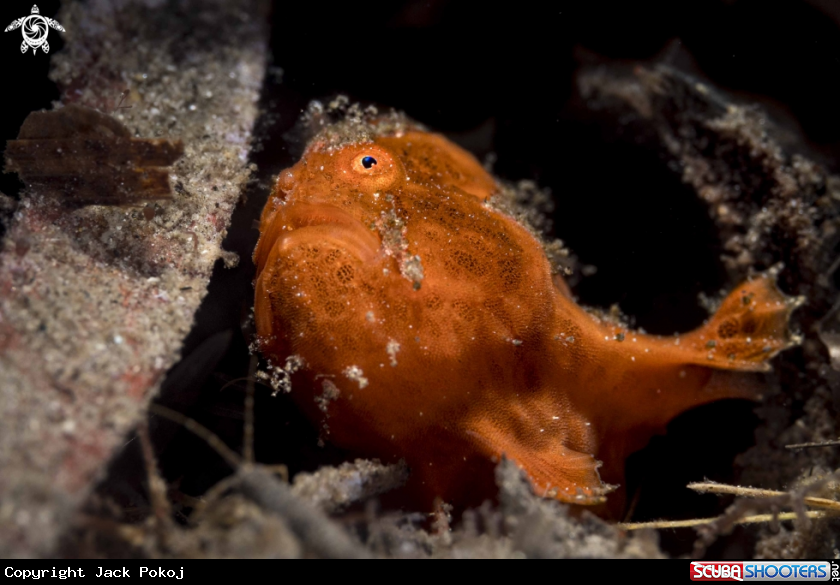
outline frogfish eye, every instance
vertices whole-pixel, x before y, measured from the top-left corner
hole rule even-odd
[[[341,170],[340,175],[356,187],[361,187],[365,190],[377,191],[388,187],[402,175],[400,171],[401,167],[398,160],[385,148],[375,144],[368,143],[361,145],[351,145],[339,152],[334,164]]]

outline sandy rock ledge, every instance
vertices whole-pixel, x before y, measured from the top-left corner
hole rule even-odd
[[[64,51],[53,58],[52,78],[60,85],[63,106],[74,103],[112,113],[139,138],[182,138],[187,153],[171,169],[174,200],[155,203],[150,208],[89,206],[78,210],[61,206],[55,194],[26,189],[11,220],[0,253],[0,487],[0,557],[51,555],[58,537],[88,493],[114,449],[121,446],[170,367],[177,361],[184,336],[189,332],[216,260],[236,261],[221,248],[233,209],[250,174],[248,153],[267,56],[268,28],[265,2],[121,0],[93,0],[84,4],[67,3],[57,18],[66,28]],[[127,93],[120,109],[116,109],[123,92]]]

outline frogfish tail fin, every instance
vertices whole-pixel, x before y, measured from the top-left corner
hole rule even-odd
[[[725,298],[716,312],[703,326],[682,337],[681,343],[689,358],[687,362],[718,369],[746,371],[769,371],[768,361],[781,351],[801,342],[801,338],[789,330],[789,321],[792,311],[804,302],[804,297],[789,297],[782,293],[775,284],[779,268],[775,268],[762,274],[754,276],[737,287]]]

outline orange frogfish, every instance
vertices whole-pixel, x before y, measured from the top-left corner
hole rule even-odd
[[[436,497],[460,506],[475,504],[495,494],[493,468],[503,455],[523,468],[536,494],[576,504],[601,504],[613,486],[623,481],[625,457],[642,447],[674,417],[692,407],[726,398],[758,399],[761,386],[748,372],[769,370],[768,359],[798,341],[788,330],[789,315],[797,303],[778,291],[773,275],[755,276],[732,291],[708,322],[695,331],[672,337],[647,335],[582,309],[572,298],[560,276],[554,274],[541,241],[493,202],[501,187],[469,152],[403,118],[392,116],[329,125],[311,140],[298,164],[280,173],[260,220],[261,236],[253,257],[257,267],[255,317],[260,351],[284,376],[301,367],[290,379],[294,398],[311,419],[323,425],[328,440],[355,453],[392,462],[403,458],[412,470],[407,489],[415,503],[430,506]]]

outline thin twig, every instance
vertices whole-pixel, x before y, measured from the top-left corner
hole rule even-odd
[[[196,525],[200,523],[207,508],[210,504],[214,503],[226,492],[239,483],[239,478],[235,473],[224,478],[215,484],[205,492],[191,514],[189,519],[191,524]]]
[[[271,386],[262,382],[254,376],[246,376],[233,379],[232,379],[225,383],[219,390],[220,393],[240,382],[249,381],[253,383],[258,384],[267,388]]]
[[[122,106],[123,102],[130,92],[126,90],[121,93],[119,104],[118,102],[117,106],[113,109],[112,115],[121,109],[130,109],[134,106]]]
[[[664,520],[659,521],[628,523],[621,523],[616,525],[619,529],[626,530],[655,529],[685,528],[709,525],[718,521],[721,517],[714,517],[712,518],[707,518],[671,521]],[[762,514],[746,516],[737,521],[736,524],[748,524],[770,522],[776,518],[780,521],[796,520],[798,516],[796,512],[786,512],[774,516],[773,514]],[[808,511],[806,514],[808,518],[813,519],[822,518],[830,515],[823,511]]]
[[[243,441],[243,454],[245,463],[249,465],[254,463],[255,459],[254,452],[254,383],[258,362],[256,355],[252,355],[250,360],[249,373],[246,389],[245,403]]]
[[[165,483],[159,474],[153,446],[149,435],[147,419],[143,418],[138,426],[138,433],[146,471],[150,501],[152,506],[154,522],[154,526],[158,534],[159,541],[165,548],[168,540],[168,532],[172,524],[171,515],[172,511],[166,495],[167,488]]]
[[[635,491],[626,512],[624,516],[624,521],[627,522],[633,517],[641,495],[641,485]]]
[[[108,534],[117,536],[135,547],[140,548],[146,540],[147,534],[146,529],[144,525],[135,525],[122,523],[117,521],[88,514],[80,513],[77,519],[89,527]]]
[[[234,451],[227,446],[218,436],[202,425],[178,412],[156,403],[149,404],[149,411],[154,414],[158,415],[180,424],[204,440],[234,469],[238,469],[242,464],[242,458]]]
[[[840,446],[840,439],[836,440],[831,440],[815,442],[810,442],[795,444],[786,445],[785,448],[787,449],[794,450],[812,448],[826,447],[835,446]]]
[[[788,493],[780,491],[747,487],[727,485],[710,482],[699,482],[688,484],[688,488],[701,493],[708,493],[734,495],[743,497],[756,498],[763,498],[784,496]],[[805,496],[801,499],[806,505],[840,512],[840,502],[824,498]]]
[[[694,551],[695,558],[700,558],[708,547],[719,535],[729,533],[744,517],[759,512],[769,511],[771,515],[771,530],[776,533],[779,529],[780,509],[784,507],[793,508],[793,513],[796,520],[795,529],[800,530],[807,530],[811,520],[811,515],[806,509],[805,499],[808,493],[812,493],[828,482],[828,477],[820,480],[780,494],[773,494],[771,490],[752,492],[751,497],[739,498],[720,517],[710,524],[697,526],[698,538],[695,542]],[[732,486],[726,489],[732,490]],[[760,497],[754,497],[761,493]]]

